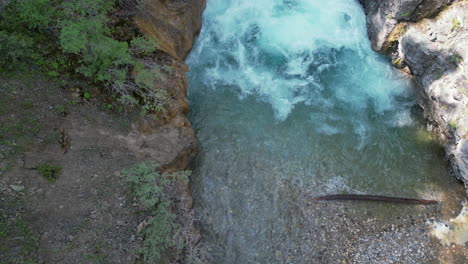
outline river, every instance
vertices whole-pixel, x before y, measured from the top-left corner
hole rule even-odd
[[[188,59],[191,112],[190,117],[199,141],[199,153],[194,163],[192,186],[197,214],[216,263],[333,263],[334,256],[345,257],[337,248],[363,236],[349,229],[330,232],[334,225],[342,225],[350,219],[365,221],[372,213],[378,226],[395,217],[427,213],[423,207],[346,203],[313,205],[311,196],[346,193],[371,194],[441,200],[444,192],[456,184],[449,174],[442,150],[426,129],[421,111],[416,103],[411,81],[392,67],[386,59],[371,50],[366,31],[365,14],[357,1],[343,0],[317,1],[310,0],[258,1],[242,0],[209,0],[203,18],[203,29]],[[432,261],[423,254],[418,260]],[[347,217],[341,214],[350,209]]]

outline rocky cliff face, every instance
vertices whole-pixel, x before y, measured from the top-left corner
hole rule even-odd
[[[163,69],[154,88],[166,90],[170,98],[169,102],[165,106],[165,114],[157,120],[149,118],[143,118],[134,124],[131,132],[127,135],[120,137],[129,149],[146,159],[155,161],[162,165],[163,169],[168,172],[186,170],[196,153],[196,140],[194,132],[187,117],[189,106],[187,99],[188,83],[187,76],[188,68],[184,61],[192,48],[195,38],[201,30],[201,17],[207,0],[147,0],[138,2],[130,7],[135,13],[133,18],[136,25],[144,34],[154,37],[158,42],[158,49],[162,51],[154,63],[160,65]],[[189,183],[182,183],[174,188],[173,193],[178,199],[175,203],[175,209],[183,238],[185,243],[185,254],[194,254],[186,252],[194,252],[201,237],[198,229],[195,225],[195,216],[192,208],[193,202]],[[204,262],[201,257],[198,261]]]
[[[360,0],[366,11],[369,37],[374,50],[390,57],[393,65],[413,75],[417,85],[416,92],[420,104],[428,121],[428,127],[438,133],[443,144],[452,169],[455,176],[465,182],[465,186],[468,186],[468,82],[466,61],[468,57],[468,1],[432,0],[382,0],[378,1]]]
[[[449,4],[453,0],[372,0],[360,0],[361,4],[364,6],[367,17],[368,33],[372,43],[372,48],[377,51],[384,51],[388,46],[387,39],[394,28],[401,22],[415,22],[427,17],[433,16]]]
[[[201,26],[201,16],[206,4],[206,0],[148,0],[140,8],[141,11],[135,20],[140,29],[148,35],[156,37],[159,42],[159,48],[173,57],[183,62],[192,48],[195,36],[200,32]]]
[[[162,50],[157,59],[156,63],[164,66],[166,70],[160,72],[161,75],[155,86],[166,91],[170,97],[169,103],[165,105],[165,114],[157,120],[149,118],[143,118],[134,124],[134,130],[124,138],[129,148],[136,153],[140,154],[143,158],[156,161],[169,171],[173,171],[186,169],[196,152],[196,139],[190,123],[186,116],[189,110],[189,105],[187,99],[188,80],[186,74],[188,68],[183,61],[192,48],[194,40],[201,28],[201,16],[205,6],[205,0],[188,1],[184,0],[152,0],[140,1],[128,0],[128,9],[132,10],[134,22],[142,32],[158,40],[158,49]]]

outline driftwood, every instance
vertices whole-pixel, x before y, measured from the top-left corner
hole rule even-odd
[[[344,194],[339,194],[337,195],[329,195],[314,197],[313,200],[351,200],[368,201],[389,202],[393,203],[416,204],[438,204],[438,201],[432,200],[417,199],[403,198],[391,197],[374,195]]]

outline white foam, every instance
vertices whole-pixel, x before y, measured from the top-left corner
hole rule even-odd
[[[358,194],[364,194],[364,193],[358,190],[351,188],[348,183],[346,179],[340,176],[334,176],[327,180],[327,181],[324,186],[325,193],[342,193],[344,192]]]
[[[204,31],[201,37],[199,48],[193,52],[189,59],[205,60],[208,65],[203,78],[209,86],[217,83],[228,84],[239,89],[239,96],[255,95],[272,105],[277,119],[284,121],[298,103],[327,107],[324,103],[333,105],[340,104],[347,104],[349,108],[357,112],[367,108],[370,102],[375,111],[382,112],[393,108],[394,103],[393,96],[403,92],[405,85],[390,67],[371,50],[366,31],[365,17],[362,9],[356,1],[342,0],[317,1],[311,0],[281,1],[260,0],[211,0],[205,12]],[[335,95],[331,99],[322,94],[327,91]],[[336,133],[329,126],[322,130]],[[352,55],[342,55],[343,49]],[[324,81],[328,83],[325,88]]]
[[[402,110],[396,113],[391,121],[391,125],[392,125],[396,127],[400,127],[409,126],[413,124],[413,122],[414,122],[410,112],[409,109],[404,109],[406,110]]]

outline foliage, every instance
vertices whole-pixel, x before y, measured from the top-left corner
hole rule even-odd
[[[72,0],[64,1],[42,0],[14,0],[6,7],[0,16],[0,51],[3,55],[0,59],[0,71],[13,71],[21,64],[27,65],[34,64],[39,65],[51,78],[72,73],[80,75],[95,84],[107,87],[125,102],[133,106],[142,105],[143,114],[162,112],[167,98],[164,91],[156,88],[157,79],[153,76],[151,82],[144,80],[149,80],[148,75],[158,71],[154,65],[151,69],[138,71],[135,76],[131,75],[132,70],[139,67],[136,58],[143,58],[150,55],[156,51],[158,43],[157,39],[151,37],[133,36],[124,41],[115,39],[112,35],[113,29],[109,13],[116,8],[115,1],[101,0]]]
[[[461,24],[460,20],[459,20],[455,18],[453,19],[452,20],[452,24],[451,31],[458,30],[461,28]]]
[[[457,66],[463,62],[463,58],[458,54],[453,54],[455,55],[450,56],[449,61],[450,59],[450,62],[454,64],[456,66]]]
[[[140,62],[135,62],[133,70],[134,76],[134,83],[122,82],[115,82],[113,85],[114,92],[121,95],[120,101],[128,105],[137,105],[141,106],[142,114],[158,113],[166,111],[164,107],[169,98],[165,90],[157,88],[156,85],[160,73],[159,68],[153,65],[146,66]]]
[[[51,0],[16,0],[7,5],[0,15],[0,44],[0,52],[7,55],[0,59],[0,71],[10,71],[23,66],[40,59],[40,56],[44,56],[47,52],[45,47],[50,44],[45,41],[49,40],[47,32],[53,31],[50,28],[56,9],[51,6]],[[44,44],[39,47],[38,43],[43,42]]]
[[[145,239],[141,251],[146,261],[158,262],[161,258],[161,254],[169,248],[182,249],[183,245],[177,239],[175,233],[178,227],[176,221],[176,217],[171,211],[172,202],[167,192],[170,185],[176,182],[187,181],[190,172],[184,171],[171,174],[163,173],[158,172],[159,165],[152,162],[144,162],[122,171],[122,175],[126,178],[131,185],[133,194],[148,211],[152,218],[148,223],[144,230]]]
[[[17,0],[12,3],[5,8],[7,9],[3,11],[0,24],[0,27],[5,28],[11,31],[15,31],[23,29],[27,29],[35,31],[35,32],[44,30],[50,23],[55,14],[56,10],[55,8],[51,8],[52,4],[50,0]]]
[[[45,163],[41,163],[36,166],[39,174],[44,177],[50,182],[55,182],[56,180],[60,175],[62,170],[62,166],[57,165],[53,165]]]
[[[55,109],[58,114],[66,116],[69,112],[68,108],[66,106],[59,104],[54,106]]]
[[[147,56],[156,51],[158,45],[158,41],[156,38],[142,37],[137,37],[132,40],[131,41],[131,47],[132,51],[135,55],[146,56]]]
[[[448,127],[451,129],[456,129],[457,127],[457,122],[455,121],[451,121],[448,123]]]
[[[88,92],[84,92],[83,94],[83,98],[87,100],[91,99],[91,94]]]
[[[110,31],[107,25],[108,21],[106,15],[112,8],[112,1],[96,0],[73,0],[64,4],[64,15],[72,18],[61,20],[59,24],[62,28],[59,36],[61,49],[66,53],[70,53],[78,55],[81,59],[80,64],[75,70],[94,81],[110,81],[119,75],[113,73],[111,70],[132,63],[130,52],[127,43],[115,40],[108,36]]]
[[[30,59],[34,57],[33,42],[30,38],[21,35],[0,30],[0,54],[2,54],[0,57],[0,69],[9,70],[7,71],[13,70],[17,67],[21,67],[24,66],[24,61]]]
[[[399,65],[402,61],[401,58],[399,58],[395,59],[392,63],[395,65]]]
[[[415,10],[411,10],[407,12],[406,12],[401,15],[402,17],[406,17],[410,16],[413,12]]]
[[[135,82],[142,90],[144,92],[140,94],[142,101],[141,103],[142,107],[143,113],[149,113],[154,112],[156,113],[164,111],[164,104],[167,99],[167,94],[165,90],[159,89],[154,89],[155,84],[157,80],[157,76],[159,75],[159,71],[156,67],[151,67],[147,68],[140,64],[136,64],[134,71],[135,71]]]

